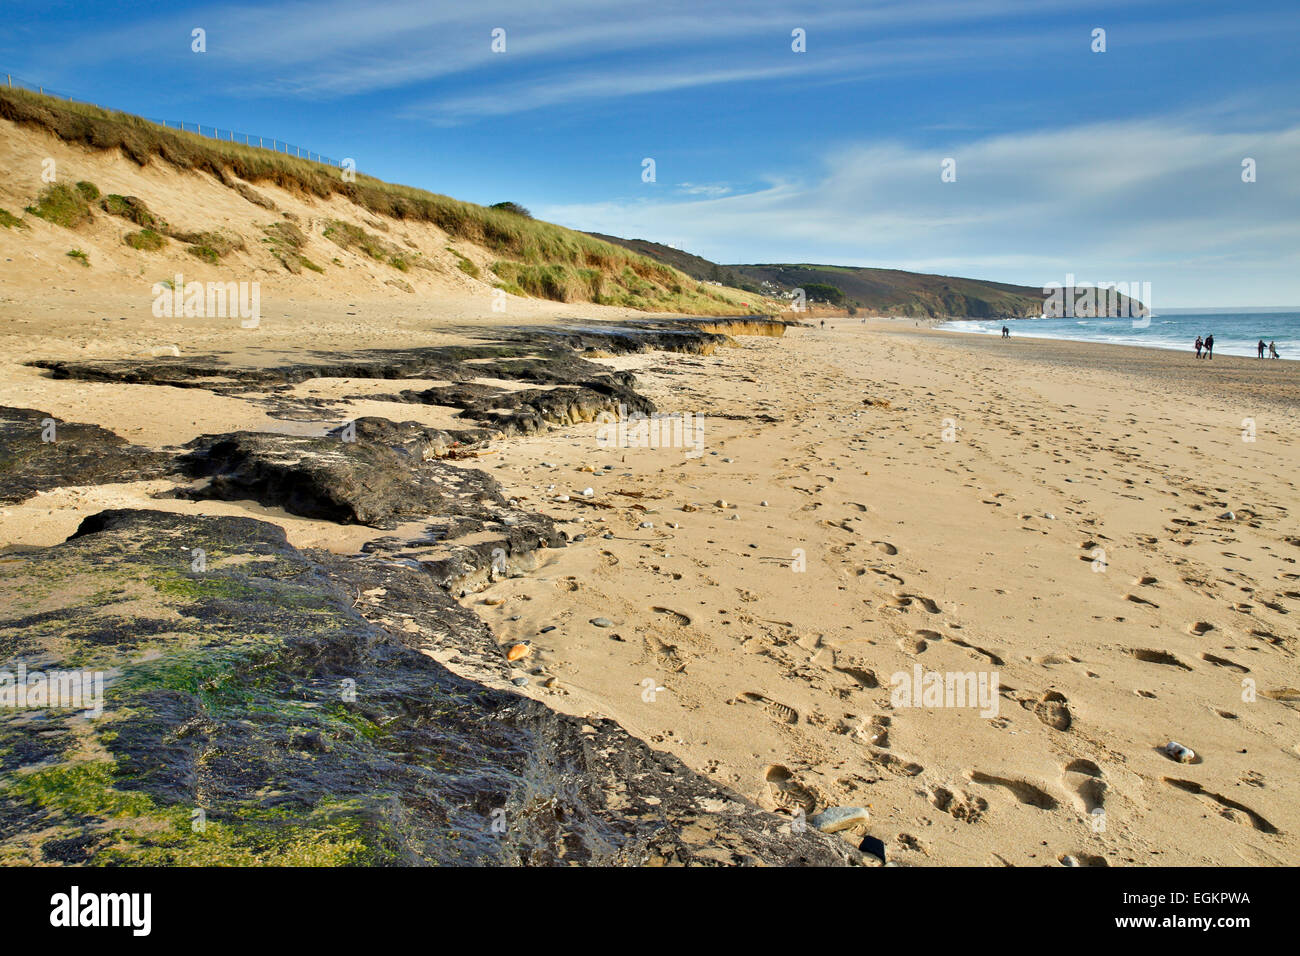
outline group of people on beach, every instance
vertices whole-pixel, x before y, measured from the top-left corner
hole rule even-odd
[[[1198,336],[1194,343],[1197,359],[1204,358],[1212,359],[1213,354],[1214,336],[1210,334],[1204,337]],[[1280,358],[1274,341],[1267,344],[1261,339],[1258,343],[1257,350],[1258,358],[1263,359],[1267,348],[1270,358],[1276,359]]]

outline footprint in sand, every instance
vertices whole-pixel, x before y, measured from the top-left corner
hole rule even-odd
[[[872,718],[869,724],[864,724],[858,731],[858,736],[863,738],[872,745],[884,749],[889,749],[889,729],[892,723],[891,717],[884,715],[877,715]]]
[[[1005,663],[1004,659],[998,655],[984,648],[954,637],[950,641],[955,645],[960,646],[975,653],[976,654],[983,657],[995,666],[1002,667]]]
[[[676,646],[662,641],[653,635],[646,635],[643,640],[647,649],[655,658],[659,665],[675,673],[684,671],[686,666],[679,654]]]
[[[1062,781],[1066,790],[1077,795],[1076,803],[1084,813],[1090,814],[1095,810],[1103,808],[1107,785],[1102,778],[1103,774],[1099,766],[1092,761],[1085,758],[1079,758],[1067,764],[1063,771]]]
[[[897,642],[897,646],[905,653],[913,655],[923,653],[929,646],[928,641],[914,633],[914,634],[901,638]]]
[[[884,769],[896,775],[910,777],[916,777],[924,771],[924,767],[917,763],[903,759],[891,753],[883,752],[879,752],[871,754],[871,759]]]
[[[1127,653],[1140,661],[1176,667],[1189,671],[1193,670],[1190,666],[1184,663],[1171,653],[1155,649],[1129,649]]]
[[[1279,833],[1278,829],[1260,814],[1247,806],[1223,795],[1206,790],[1201,784],[1193,781],[1167,777],[1161,777],[1163,782],[1177,789],[1193,795],[1224,818],[1240,825],[1249,826],[1258,831],[1271,834]]]
[[[770,718],[780,723],[793,725],[799,723],[799,714],[795,709],[758,693],[746,692],[741,695],[743,699],[753,703],[759,704]]]
[[[967,776],[974,783],[1003,788],[1024,805],[1046,810],[1055,810],[1059,805],[1059,801],[1045,790],[1027,781],[988,774],[980,771],[968,771]]]
[[[981,797],[973,796],[964,792],[958,794],[944,787],[935,787],[929,797],[933,806],[959,820],[972,824],[978,822],[988,808],[988,802]]]
[[[666,607],[655,606],[650,609],[654,612],[666,615],[671,620],[680,626],[687,626],[691,624],[692,620],[688,615]]]
[[[772,799],[778,806],[793,809],[802,809],[809,814],[814,811],[817,803],[816,795],[813,791],[799,783],[792,772],[784,766],[778,764],[769,767],[764,774]]]
[[[890,556],[897,555],[899,550],[895,545],[885,541],[872,541],[875,548],[885,554]]]
[[[1069,729],[1072,723],[1072,715],[1069,709],[1067,698],[1058,692],[1049,691],[1037,700],[1029,699],[1020,701],[1025,709],[1032,710],[1043,724],[1056,730],[1065,731]]]
[[[1218,657],[1212,654],[1206,653],[1199,654],[1200,659],[1217,666],[1229,668],[1243,674],[1250,673],[1250,668],[1225,658]]]
[[[1212,630],[1214,630],[1214,626],[1207,622],[1202,621],[1188,625],[1187,629],[1188,633],[1194,636],[1202,636]]]
[[[848,665],[835,665],[833,669],[852,678],[861,686],[868,689],[875,689],[880,686],[879,681],[873,671],[867,668]]]

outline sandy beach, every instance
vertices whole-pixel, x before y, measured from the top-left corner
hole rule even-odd
[[[1298,864],[1300,815],[1287,791],[1300,759],[1295,612],[1300,606],[1300,543],[1290,511],[1297,499],[1296,364],[1217,358],[1212,367],[1176,353],[1017,338],[1007,341],[920,329],[910,321],[832,320],[827,328],[792,327],[782,338],[744,337],[708,355],[652,352],[591,360],[633,374],[661,411],[699,417],[698,447],[619,447],[594,423],[494,441],[475,459],[521,507],[553,516],[572,539],[567,547],[540,551],[538,567],[461,595],[504,648],[528,640],[530,652],[510,673],[529,678],[519,691],[572,715],[608,717],[704,776],[794,820],[838,805],[867,807],[871,821],[843,833],[854,842],[874,835],[899,865],[1223,865]],[[26,359],[138,353],[151,340],[217,347],[223,336],[147,318],[112,323],[6,304],[0,401],[106,427],[145,447],[177,446],[199,433],[241,428],[323,430],[362,413],[444,427],[446,409],[353,398],[383,382],[318,379],[294,387],[294,395],[350,398],[323,421],[276,421],[262,405],[197,389],[56,380],[20,363]],[[63,540],[87,513],[118,506],[259,517],[285,527],[293,544],[351,554],[385,531],[314,521],[250,503],[151,498],[167,481],[54,489],[3,509],[2,545],[44,546]],[[376,347],[463,340],[490,317],[470,304],[450,322],[413,312],[373,327],[361,320],[384,306],[362,300],[353,309],[270,308],[255,353]],[[996,690],[983,700],[898,699],[895,676],[933,674]],[[526,319],[561,324],[578,316],[572,308],[539,302]],[[1175,740],[1196,754],[1179,762],[1162,749]],[[508,688],[505,677],[465,666],[478,680]],[[430,652],[455,670],[461,654]]]

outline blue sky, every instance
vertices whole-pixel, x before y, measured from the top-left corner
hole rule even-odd
[[[1300,305],[1300,13],[1295,3],[1024,0],[871,0],[809,3],[605,0],[434,2],[335,0],[273,3],[0,2],[0,71],[148,117],[195,121],[289,140],[334,157],[353,157],[364,172],[480,203],[512,199],[565,226],[666,242],[723,262],[823,262],[939,272],[1039,285],[1073,274],[1080,280],[1151,282],[1154,306]],[[206,53],[191,52],[192,29],[206,30]],[[943,159],[956,159],[956,182],[941,182]],[[1242,160],[1256,162],[1256,182],[1242,183]],[[505,53],[491,51],[493,29],[505,29]],[[806,31],[806,52],[793,52],[791,31]],[[656,182],[642,182],[643,159],[655,160]],[[1106,52],[1091,50],[1096,28],[1105,29]]]

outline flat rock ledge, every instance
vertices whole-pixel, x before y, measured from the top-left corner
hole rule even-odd
[[[863,861],[851,845],[808,828],[802,832],[632,737],[612,721],[567,717],[529,699],[457,676],[429,655],[447,647],[505,676],[508,667],[486,627],[418,566],[372,554],[349,557],[291,547],[279,527],[250,518],[186,516],[148,510],[113,510],[90,516],[63,545],[10,554],[0,565],[0,656],[11,669],[97,672],[104,682],[102,716],[50,705],[0,710],[0,861],[77,864],[528,864],[844,865]]]

